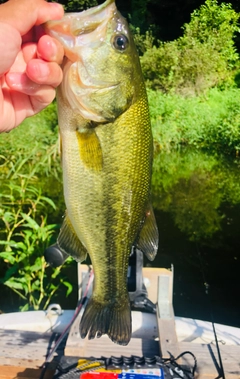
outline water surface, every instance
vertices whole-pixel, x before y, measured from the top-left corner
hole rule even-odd
[[[239,302],[240,280],[240,160],[236,157],[228,157],[218,154],[212,154],[192,149],[185,149],[181,151],[172,151],[168,153],[158,153],[155,157],[153,179],[153,200],[160,236],[158,255],[154,263],[145,262],[145,264],[161,267],[169,267],[174,264],[174,307],[175,315],[210,320],[212,316],[216,322],[223,323],[240,327],[240,306]]]

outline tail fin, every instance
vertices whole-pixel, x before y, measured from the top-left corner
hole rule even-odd
[[[107,334],[112,341],[121,345],[127,345],[131,338],[131,313],[129,300],[118,302],[120,303],[115,302],[110,304],[97,302],[95,299],[91,298],[88,303],[85,310],[80,323],[80,332],[81,338],[85,338],[88,334],[88,339],[98,338],[102,336],[103,334]]]

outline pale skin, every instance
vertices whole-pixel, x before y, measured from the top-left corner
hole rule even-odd
[[[49,36],[45,35],[43,29],[40,25],[47,21],[59,19],[64,15],[63,7],[59,4],[53,3],[48,3],[44,0],[10,0],[0,6],[0,132],[8,132],[17,126],[26,118],[34,115],[39,112],[52,102],[55,96],[55,88],[61,83],[62,77],[62,71],[59,65],[62,61],[64,53],[62,47],[59,42]]]

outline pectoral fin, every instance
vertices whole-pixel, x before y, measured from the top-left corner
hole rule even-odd
[[[72,225],[67,215],[66,215],[63,222],[57,241],[57,244],[61,251],[62,251],[67,254],[72,256],[76,261],[81,262],[85,260],[87,256],[87,251],[86,249],[78,238]]]
[[[94,129],[86,129],[88,130],[80,131],[76,131],[78,143],[79,145],[79,151],[81,160],[87,168],[97,171],[101,170],[103,166],[103,159],[101,146],[97,135]]]
[[[153,209],[151,204],[150,203],[146,213],[146,217],[142,228],[140,232],[139,238],[136,245],[146,256],[150,261],[153,261],[157,253],[159,236],[156,221],[154,214]]]

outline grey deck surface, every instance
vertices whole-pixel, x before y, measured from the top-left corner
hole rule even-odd
[[[42,366],[45,360],[47,355],[57,339],[57,335],[49,333],[42,333],[21,331],[9,330],[0,330],[0,365],[24,366],[26,363],[29,368]],[[60,345],[60,347],[57,351],[59,358],[63,353],[64,347]]]
[[[33,368],[40,367],[43,363],[50,346],[54,343],[51,335],[32,332],[6,331],[0,331],[0,366],[15,366]],[[124,356],[137,355],[159,355],[159,342],[150,340],[132,339],[129,345],[124,348],[113,343],[105,335],[99,339],[89,341],[80,339],[72,340],[65,350],[65,355],[82,356],[94,356],[98,357],[102,356],[106,357],[124,355]],[[219,367],[217,351],[215,344],[201,344],[186,342],[178,342],[178,349],[180,353],[186,351],[191,351],[196,357],[198,364],[196,375],[196,379],[215,379],[219,377]],[[220,348],[223,365],[226,379],[240,379],[240,346],[221,345]],[[192,368],[193,364],[192,357],[186,355],[182,360],[182,364],[189,364]],[[168,350],[171,352],[177,347],[169,342]],[[6,378],[2,376],[0,371],[0,378]]]

